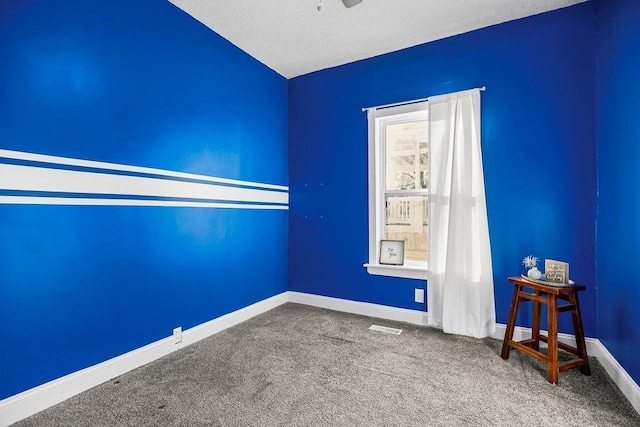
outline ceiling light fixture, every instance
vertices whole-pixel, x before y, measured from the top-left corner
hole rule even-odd
[[[349,8],[354,6],[362,2],[362,0],[342,0],[342,1],[346,8]]]
[[[362,0],[342,0],[343,3],[346,8],[350,8],[362,2]],[[317,11],[322,12],[323,8],[324,10],[324,5],[322,0],[320,0],[316,7]]]

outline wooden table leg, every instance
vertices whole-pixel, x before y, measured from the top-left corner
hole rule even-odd
[[[513,337],[519,302],[519,296],[521,285],[515,284],[508,318],[507,327],[505,333],[501,355],[504,360],[508,359],[510,351],[509,341],[511,341]]]
[[[534,350],[539,351],[540,321],[541,307],[541,303],[537,301],[533,301],[533,308],[532,331],[532,339],[536,341],[531,344],[531,346]],[[540,296],[540,290],[534,289],[533,295]]]
[[[585,364],[579,368],[581,373],[585,375],[589,375],[591,374],[584,335],[578,296],[576,291],[570,293],[569,298],[570,303],[574,304],[575,309],[571,311],[576,341],[576,347],[579,357],[585,361]]]
[[[558,384],[559,369],[558,358],[558,321],[558,316],[557,295],[549,294],[547,295],[548,301],[548,339],[547,362],[547,378],[550,383]]]

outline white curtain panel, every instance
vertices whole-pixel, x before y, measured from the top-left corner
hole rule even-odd
[[[449,333],[481,338],[491,336],[495,330],[495,313],[494,290],[480,139],[480,91],[476,89],[428,98],[430,137],[430,168],[428,274],[428,307],[429,323]]]

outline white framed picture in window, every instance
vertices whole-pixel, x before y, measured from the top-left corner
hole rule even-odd
[[[405,242],[402,240],[380,240],[380,250],[379,263],[386,265],[404,265],[404,248]]]

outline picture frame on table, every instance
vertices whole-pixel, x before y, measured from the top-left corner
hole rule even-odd
[[[380,246],[379,263],[382,265],[404,265],[404,254],[405,242],[402,240],[380,240]]]
[[[562,284],[569,284],[569,264],[566,262],[549,259],[545,259],[545,280],[549,282],[557,283]]]

